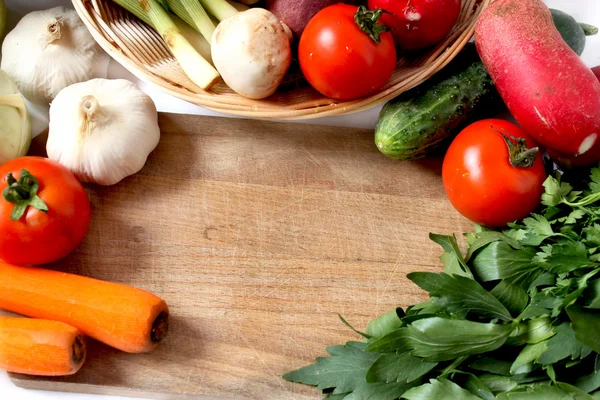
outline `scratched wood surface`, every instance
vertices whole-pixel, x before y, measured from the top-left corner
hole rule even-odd
[[[280,376],[323,355],[325,346],[359,338],[340,323],[336,313],[341,313],[356,327],[363,328],[369,320],[396,307],[423,301],[425,295],[405,278],[406,273],[417,270],[440,270],[440,249],[427,239],[430,232],[459,234],[472,226],[454,211],[444,195],[440,177],[441,161],[399,162],[385,158],[374,148],[372,131],[331,127],[165,114],[161,114],[162,141],[141,172],[112,187],[87,186],[94,211],[88,236],[77,251],[51,268],[137,286],[156,293],[169,303],[172,315],[171,335],[153,354],[127,355],[92,341],[86,363],[78,374],[64,378],[45,379],[12,374],[11,379],[19,386],[27,388],[171,399],[196,399],[311,400],[321,398],[314,389],[282,381]],[[42,153],[43,138],[36,139],[31,153]]]

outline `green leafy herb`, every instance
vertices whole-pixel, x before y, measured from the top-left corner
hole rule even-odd
[[[600,200],[600,168],[592,168],[587,182],[567,183],[560,174],[547,178],[540,208],[528,217],[509,225],[507,229],[497,230],[476,226],[475,231],[465,235],[468,247],[464,257],[455,236],[431,234],[430,238],[445,250],[441,258],[445,268],[442,273],[416,272],[407,277],[430,295],[427,302],[395,309],[371,321],[363,333],[348,326],[364,340],[326,348],[331,357],[316,358],[316,363],[286,374],[285,379],[314,386],[329,400],[469,399],[530,400],[600,399],[600,260]]]
[[[406,328],[402,328],[368,345],[366,351],[371,352],[412,351],[411,354],[425,359],[431,362],[436,362],[449,360],[466,355],[483,353],[495,350],[503,344],[514,328],[510,325],[503,325],[488,323],[479,323],[465,320],[449,319],[437,317],[416,320]]]
[[[591,349],[576,339],[573,331],[570,327],[566,322],[555,328],[556,334],[545,342],[547,349],[537,360],[537,362],[543,365],[553,364],[568,357],[572,360],[585,357],[590,354]]]
[[[567,307],[567,313],[572,322],[571,327],[577,341],[591,347],[595,352],[600,352],[600,313],[591,310],[585,311],[581,306],[574,304]]]
[[[385,353],[380,356],[371,367],[367,373],[366,380],[371,383],[376,382],[383,382],[388,383],[392,382],[407,383],[414,381],[418,379],[436,367],[437,363],[426,362],[421,358],[413,356],[408,352],[402,353]]]
[[[373,320],[367,324],[366,330],[366,334],[373,338],[379,338],[384,336],[390,333],[399,328],[403,325],[402,319],[405,315],[404,311],[400,308],[397,308]]]
[[[317,386],[317,389],[322,390],[335,388],[333,394],[342,393],[349,393],[357,389],[362,385],[367,385],[365,377],[367,372],[371,366],[379,356],[378,354],[365,352],[366,344],[358,342],[349,342],[344,346],[340,345],[327,347],[327,352],[333,357],[329,358],[320,357],[316,359],[317,363],[284,375],[284,379],[294,382]]]
[[[446,252],[440,257],[445,266],[445,273],[453,275],[461,275],[472,278],[472,272],[466,264],[464,257],[462,255],[455,236],[450,236],[430,234],[430,239],[441,246]]]
[[[457,275],[452,276],[444,273],[439,274],[423,272],[415,272],[407,275],[407,277],[420,287],[429,292],[430,296],[434,299],[434,303],[447,309],[450,313],[464,317],[471,312],[483,316],[487,316],[508,321],[512,320],[510,313],[494,296],[487,291],[478,283],[472,279]]]
[[[531,262],[536,253],[534,248],[526,247],[520,250],[516,250],[505,242],[499,241],[490,244],[479,252],[472,260],[472,265],[477,277],[485,282],[503,279],[525,272],[539,269],[539,267]]]
[[[443,379],[439,380],[433,379],[429,383],[411,389],[403,394],[402,398],[409,400],[426,400],[446,398],[456,400],[479,400],[479,398],[456,384],[450,381]]]

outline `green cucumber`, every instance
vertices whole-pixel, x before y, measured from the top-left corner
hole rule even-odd
[[[469,124],[478,120],[493,117],[506,109],[494,85],[478,55],[474,45],[468,44],[465,48],[448,66],[421,85],[404,93],[385,104],[380,113],[375,132],[375,144],[383,154],[393,159],[406,160],[422,158],[433,154],[439,150],[445,150],[454,136]],[[567,43],[580,55],[583,50],[586,34],[595,34],[596,29],[590,25],[580,24],[567,14],[552,10],[557,28]]]
[[[401,160],[416,159],[424,157],[447,144],[448,140],[469,123],[496,115],[506,109],[474,46],[470,44],[447,67],[421,85],[404,93],[385,104],[381,111],[375,133],[375,142],[379,150],[388,157]]]
[[[586,36],[594,35],[598,33],[598,29],[590,25],[578,23],[573,17],[566,13],[555,9],[550,9],[554,23],[565,41],[577,54],[581,56],[584,50],[586,42]]]

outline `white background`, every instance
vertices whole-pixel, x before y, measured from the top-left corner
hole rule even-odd
[[[160,111],[189,114],[214,115],[218,114],[162,93],[155,87],[140,81],[118,64],[111,60],[108,67],[109,78],[122,78],[134,81],[147,93],[152,97]],[[9,380],[5,372],[0,371],[0,398],[8,400],[109,400],[127,399],[123,397],[95,396],[91,395],[71,394],[26,390],[16,388]],[[545,0],[549,7],[564,11],[572,15],[579,21],[600,26],[600,0]],[[59,5],[70,5],[70,0],[6,0],[9,11],[9,30],[23,14],[35,10],[40,10]],[[349,126],[373,128],[376,122],[380,107],[361,113],[339,117],[330,117],[304,122],[341,126]],[[588,38],[585,53],[581,56],[590,67],[600,65],[600,35]],[[32,107],[34,119],[34,134],[47,128],[47,109],[43,107]]]

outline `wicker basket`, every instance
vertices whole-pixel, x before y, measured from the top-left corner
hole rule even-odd
[[[445,40],[432,50],[411,59],[402,56],[392,77],[383,89],[372,96],[350,101],[338,101],[325,97],[308,86],[281,90],[266,100],[251,100],[236,94],[223,83],[216,84],[208,91],[204,91],[191,82],[184,73],[158,33],[110,0],[72,0],[77,12],[101,47],[112,57],[140,79],[158,85],[163,91],[181,99],[217,112],[254,118],[286,120],[313,118],[346,114],[361,111],[377,106],[422,83],[449,63],[472,38],[476,21],[480,13],[493,0],[463,0],[461,15],[455,27]]]

